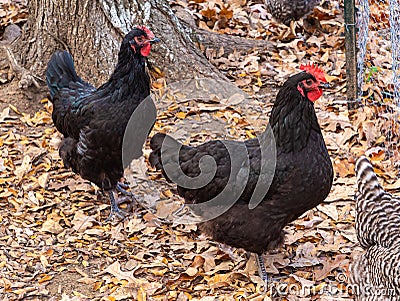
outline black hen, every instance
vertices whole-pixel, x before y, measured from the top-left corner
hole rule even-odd
[[[80,78],[76,73],[71,55],[65,51],[57,51],[49,61],[46,76],[47,84],[50,91],[50,100],[53,104],[52,118],[56,127],[64,136],[59,151],[65,166],[108,192],[111,203],[111,210],[110,217],[116,214],[122,218],[125,214],[118,206],[118,202],[115,198],[115,189],[124,190],[119,181],[123,176],[122,145],[124,135],[127,124],[133,113],[140,103],[150,95],[150,78],[146,71],[146,56],[149,55],[152,43],[159,41],[150,30],[143,26],[135,28],[126,35],[121,45],[116,68],[108,81],[97,89]]]
[[[200,230],[219,242],[260,254],[281,245],[284,237],[283,228],[305,212],[321,203],[327,196],[331,188],[333,177],[333,169],[315,113],[314,102],[322,95],[321,82],[326,82],[323,72],[316,67],[310,65],[301,67],[306,71],[290,77],[279,91],[270,116],[270,123],[276,144],[276,167],[272,174],[273,181],[269,187],[264,188],[266,193],[260,204],[253,209],[248,207],[259,178],[265,177],[262,162],[259,140],[255,139],[242,142],[211,141],[196,147],[184,146],[165,134],[156,134],[151,140],[150,144],[153,151],[150,156],[150,163],[158,169],[161,169],[167,178],[176,178],[173,172],[167,173],[166,169],[179,154],[179,163],[183,173],[189,177],[199,177],[201,167],[203,174],[211,173],[208,184],[200,188],[194,189],[184,188],[184,181],[178,183],[178,193],[184,198],[186,203],[197,204],[206,202],[216,197],[225,189],[229,178],[234,179],[227,188],[235,203],[226,212],[210,220],[202,222],[199,226]],[[243,168],[249,165],[250,172],[243,191],[234,198],[235,188],[243,184]],[[215,176],[201,161],[211,155],[217,166]],[[202,213],[207,219],[210,213],[219,209],[217,205],[202,209]],[[222,206],[230,203],[230,199],[222,199]],[[177,152],[173,153],[178,145],[182,148]],[[262,139],[268,139],[267,131]],[[249,158],[249,164],[245,163],[245,158]],[[271,150],[263,149],[267,153]],[[226,145],[231,148],[229,152]],[[231,175],[231,169],[235,174]]]
[[[385,191],[379,183],[378,179],[369,161],[366,157],[360,157],[356,164],[356,169],[358,189],[356,208],[356,233],[361,246],[365,251],[361,256],[356,259],[352,267],[352,277],[353,283],[357,285],[354,290],[357,300],[400,300],[400,230],[399,226],[400,222],[400,199],[394,197]]]
[[[319,0],[265,0],[265,5],[267,10],[277,21],[289,26],[292,20],[297,20],[303,17],[312,12],[314,7],[321,1]]]

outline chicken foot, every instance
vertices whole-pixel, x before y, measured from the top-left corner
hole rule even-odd
[[[134,195],[130,192],[126,190],[127,188],[128,190],[129,186],[130,185],[120,182],[119,181],[116,187],[119,192],[127,196],[132,196]]]
[[[117,198],[115,197],[116,193],[114,190],[109,190],[108,193],[110,200],[111,210],[110,214],[106,220],[106,222],[111,221],[115,216],[121,220],[125,219],[129,214],[130,213],[128,212],[132,210],[132,204],[135,199],[131,193],[130,192],[130,197],[126,196],[126,197]],[[122,203],[128,203],[128,205],[127,210],[124,210],[120,209],[118,205]]]

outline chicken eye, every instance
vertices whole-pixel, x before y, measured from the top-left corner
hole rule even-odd
[[[144,41],[144,37],[142,36],[138,36],[140,37],[135,37],[136,42],[138,43],[142,43]]]
[[[309,80],[306,80],[306,83],[309,87],[310,86],[314,83],[313,82],[311,79],[307,79]]]

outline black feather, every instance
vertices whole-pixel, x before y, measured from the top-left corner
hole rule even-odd
[[[200,175],[199,163],[204,156],[211,156],[216,164],[216,171],[206,186],[195,189],[190,189],[178,185],[178,193],[190,204],[201,204],[209,201],[228,189],[232,197],[237,199],[233,206],[223,214],[200,225],[202,231],[217,241],[258,253],[275,248],[283,241],[283,228],[290,222],[297,218],[305,212],[321,203],[327,196],[331,188],[333,177],[333,169],[316,116],[313,103],[298,92],[297,85],[302,81],[315,78],[310,74],[303,72],[289,78],[278,93],[270,118],[270,123],[276,143],[276,166],[271,185],[259,205],[252,210],[248,207],[259,180],[263,180],[267,172],[263,168],[259,139],[254,139],[243,142],[227,141],[211,141],[196,147],[183,146],[179,148],[179,164],[185,175],[192,178]],[[153,151],[150,156],[150,163],[165,174],[166,167],[171,164],[176,148],[162,147],[164,141],[174,139],[163,134],[156,134],[151,140],[150,145]],[[249,169],[249,176],[243,190],[238,189],[243,183],[243,172]],[[262,136],[265,141],[272,141],[272,133],[267,131]],[[173,170],[167,177],[176,182],[175,175]],[[170,142],[166,145],[181,145],[177,142]],[[206,217],[208,212],[195,212]],[[209,207],[207,211],[212,212],[216,209]],[[245,157],[249,157],[249,164],[246,163]],[[230,178],[235,180],[228,185]],[[273,157],[270,149],[266,150]]]
[[[120,48],[117,65],[109,80],[97,89],[83,80],[76,74],[71,55],[65,51],[57,51],[50,60],[47,68],[46,77],[53,105],[53,121],[56,127],[65,137],[60,147],[60,154],[66,167],[70,167],[75,172],[104,189],[114,189],[123,175],[122,152],[122,145],[126,127],[134,111],[150,94],[150,78],[145,69],[146,59],[140,52],[140,45],[136,45],[135,51],[131,46],[136,36],[146,36],[146,32],[140,28],[135,28],[125,36]],[[131,149],[134,158],[141,155],[142,143],[137,143],[136,149]],[[146,116],[151,120],[155,116]]]
[[[80,82],[78,83],[83,83],[82,79],[77,75],[75,70],[73,61],[71,55],[66,51],[56,51],[53,55],[48,64],[46,72],[46,81],[50,91],[51,99],[52,100],[55,94],[64,88],[69,88],[71,83]]]

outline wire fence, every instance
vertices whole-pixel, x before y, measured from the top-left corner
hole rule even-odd
[[[399,153],[400,147],[398,147],[400,134],[399,120],[400,106],[400,0],[356,0],[357,51],[357,86],[358,96],[366,106],[373,106],[376,112],[382,120],[381,128],[381,132],[385,137],[384,143],[387,154],[390,157],[400,159]]]

